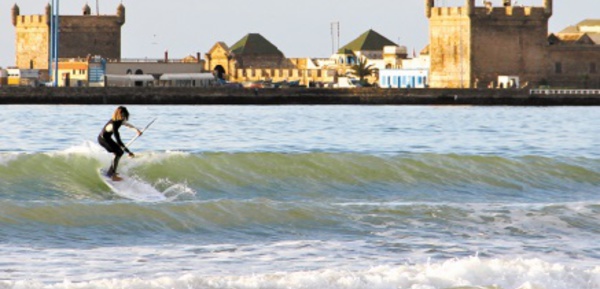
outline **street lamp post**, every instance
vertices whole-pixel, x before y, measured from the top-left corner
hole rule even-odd
[[[56,87],[58,86],[58,53],[59,31],[59,0],[51,0],[50,36],[50,44],[49,51],[50,49],[49,62],[49,74],[52,78],[53,86]]]

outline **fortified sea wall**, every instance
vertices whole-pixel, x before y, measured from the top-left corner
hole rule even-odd
[[[346,89],[295,88],[283,89],[204,88],[133,87],[77,88],[12,87],[0,88],[0,104],[7,105],[13,104],[108,105],[134,104],[145,105],[499,105],[522,106],[593,106],[600,105],[600,91],[589,91],[596,94],[575,95],[567,93],[547,94],[541,93],[531,94],[529,90],[458,89],[392,89],[370,88]]]

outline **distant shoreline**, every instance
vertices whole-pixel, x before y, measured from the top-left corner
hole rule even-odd
[[[528,89],[400,89],[365,88],[339,89],[317,88],[250,89],[217,87],[213,88],[140,87],[61,87],[57,88],[35,87],[0,87],[0,104],[7,105],[13,104],[100,105],[128,104],[151,105],[495,105],[520,106],[600,106],[600,94],[576,94],[560,93],[551,95],[539,93],[534,94]]]

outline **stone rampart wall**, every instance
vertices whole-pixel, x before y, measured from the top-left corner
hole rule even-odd
[[[600,95],[562,95],[558,94],[548,95],[530,95],[528,90],[454,89],[385,89],[375,88],[341,89],[300,88],[280,89],[201,88],[173,88],[155,87],[133,88],[47,88],[16,87],[12,88],[0,88],[0,104],[100,104],[109,105],[132,104],[155,105],[242,105],[246,104],[257,105],[292,105],[296,104],[319,105],[513,105],[520,106],[581,105],[600,105]]]
[[[289,81],[300,81],[300,84],[305,86],[309,84],[309,82],[320,82],[329,83],[335,81],[334,73],[330,73],[330,71],[326,69],[276,69],[278,68],[270,69],[249,69],[237,69],[235,81],[241,82],[252,81],[261,81],[270,80],[274,82]]]
[[[60,32],[59,53],[61,58],[84,58],[89,55],[100,55],[105,58],[110,59],[121,59],[121,19],[117,16],[61,16]]]

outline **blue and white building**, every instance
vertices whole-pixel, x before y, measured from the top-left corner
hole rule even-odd
[[[382,88],[426,88],[428,85],[429,75],[429,71],[426,69],[420,69],[417,68],[413,69],[388,69],[380,70],[379,75],[379,86]]]
[[[379,69],[379,86],[382,88],[427,88],[429,81],[430,59],[427,47],[426,49],[417,57],[413,51],[414,58],[402,59],[394,66],[384,69]]]

